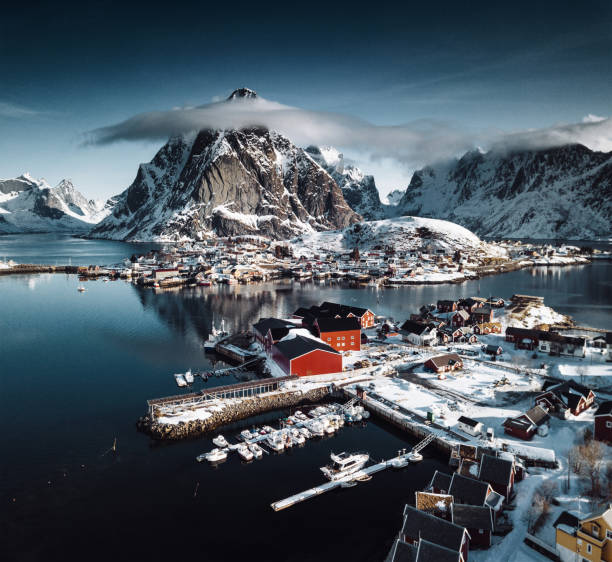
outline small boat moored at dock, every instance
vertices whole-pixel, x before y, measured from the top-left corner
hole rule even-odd
[[[230,445],[224,436],[220,434],[212,440],[213,444],[218,447],[221,448],[226,448]]]
[[[249,447],[245,444],[241,444],[237,447],[237,451],[241,458],[246,461],[250,461],[253,460],[254,456]]]
[[[255,443],[252,443],[248,445],[248,447],[250,451],[257,460],[263,456],[263,450],[259,445]]]
[[[212,463],[221,461],[226,460],[227,456],[227,449],[216,448],[208,452],[197,456],[196,458],[200,463],[202,460],[206,460]]]
[[[332,462],[331,464],[321,468],[321,470],[326,477],[331,481],[339,480],[348,476],[364,467],[369,460],[369,453],[359,453],[349,454],[344,452],[337,455],[333,453],[330,455]]]

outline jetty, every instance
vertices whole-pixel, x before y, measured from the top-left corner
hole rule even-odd
[[[412,454],[417,453],[428,445],[433,439],[430,435],[418,444],[409,452],[364,468],[345,477],[334,481],[327,482],[296,494],[282,500],[272,503],[271,506],[274,511],[280,511],[339,487],[349,485],[356,482],[369,479],[371,475],[377,473],[390,467],[396,468],[408,465]]]

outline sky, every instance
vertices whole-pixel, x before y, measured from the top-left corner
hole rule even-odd
[[[26,171],[53,184],[69,177],[86,196],[103,199],[123,191],[134,179],[139,163],[149,161],[169,134],[186,128],[236,122],[236,116],[218,103],[238,87],[252,87],[263,100],[247,110],[260,112],[261,121],[279,129],[300,144],[334,144],[368,173],[373,173],[382,194],[406,187],[415,168],[474,147],[509,143],[539,146],[548,142],[582,142],[598,150],[612,150],[612,7],[611,1],[482,3],[438,2],[365,4],[336,2],[174,2],[57,2],[12,3],[4,7],[0,27],[0,178],[14,177]],[[151,122],[161,116],[162,125],[153,131]]]

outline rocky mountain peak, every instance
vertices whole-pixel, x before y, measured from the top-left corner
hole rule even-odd
[[[231,95],[227,99],[227,101],[232,101],[238,99],[257,99],[257,93],[253,90],[248,88],[242,87],[244,88],[239,88],[233,91]]]

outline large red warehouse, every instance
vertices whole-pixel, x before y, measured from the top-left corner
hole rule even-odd
[[[348,350],[357,351],[361,349],[361,329],[359,320],[355,317],[341,318],[328,318],[322,317],[315,320],[314,327],[318,330],[320,339],[338,351],[346,351]]]
[[[342,355],[330,346],[320,341],[297,334],[294,338],[277,342],[272,347],[272,359],[289,375],[306,376],[342,372]]]

